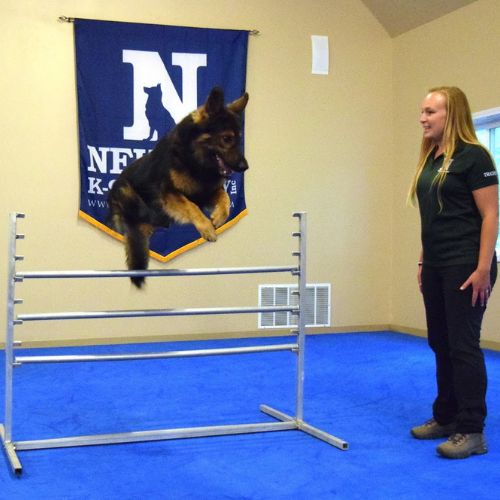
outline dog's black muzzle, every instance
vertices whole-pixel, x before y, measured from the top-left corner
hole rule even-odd
[[[236,167],[232,167],[233,170],[239,172],[243,172],[249,168],[248,164],[245,158],[242,158],[241,160]]]
[[[245,158],[241,157],[238,162],[232,163],[226,162],[218,155],[216,155],[217,162],[219,170],[219,174],[224,177],[228,178],[235,172],[241,173],[248,169],[248,164]]]

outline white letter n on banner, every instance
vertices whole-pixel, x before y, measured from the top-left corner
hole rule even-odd
[[[144,90],[145,87],[153,87],[160,84],[162,95],[161,101],[165,109],[169,112],[176,124],[186,115],[197,108],[197,71],[199,67],[207,67],[207,54],[172,53],[172,65],[182,67],[182,101],[177,92],[158,52],[131,50],[123,50],[122,55],[123,62],[133,64],[133,126],[123,128],[123,136],[125,140],[143,140],[149,137],[150,131],[149,123],[146,114],[146,104],[148,96]]]

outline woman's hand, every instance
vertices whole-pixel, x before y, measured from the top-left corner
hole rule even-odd
[[[482,307],[486,306],[488,300],[491,292],[490,272],[476,269],[462,285],[459,290],[464,290],[470,286],[472,286],[472,306],[474,307],[479,297],[479,303]]]

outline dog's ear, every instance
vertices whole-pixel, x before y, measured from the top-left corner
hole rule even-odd
[[[224,107],[224,97],[223,90],[219,87],[214,87],[211,91],[203,107],[206,114],[210,115],[214,115],[221,112]]]
[[[227,106],[230,110],[238,114],[241,114],[245,108],[247,104],[249,99],[249,95],[245,92],[240,98],[234,101]]]

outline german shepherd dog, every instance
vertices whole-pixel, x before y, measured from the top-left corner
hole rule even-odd
[[[158,142],[153,150],[125,168],[113,185],[109,195],[109,224],[125,236],[127,266],[131,270],[147,270],[149,258],[149,240],[156,227],[168,227],[172,223],[193,224],[204,240],[215,241],[217,237],[215,229],[221,226],[228,218],[230,209],[230,199],[224,188],[224,181],[234,172],[242,172],[249,168],[240,148],[241,117],[248,101],[247,93],[225,107],[223,91],[216,86],[211,91],[205,103],[186,117]],[[132,282],[139,288],[144,284],[144,277],[131,277]],[[210,219],[202,212],[206,207],[210,212]]]

